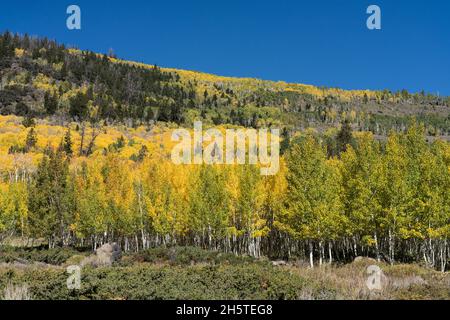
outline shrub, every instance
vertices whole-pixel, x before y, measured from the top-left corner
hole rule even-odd
[[[124,264],[126,265],[134,262],[165,263],[173,265],[187,265],[203,263],[210,264],[230,264],[234,265],[237,264],[257,262],[257,260],[248,256],[240,256],[230,253],[223,253],[216,251],[210,251],[195,247],[189,247],[175,246],[169,248],[161,247],[153,248],[137,253],[130,254],[124,258]]]
[[[32,296],[39,300],[84,299],[225,299],[297,299],[305,281],[300,277],[276,268],[254,264],[250,265],[194,266],[157,266],[146,264],[140,264],[129,267],[82,268],[81,290],[69,290],[66,286],[67,275],[64,268],[29,268],[22,270],[0,269],[0,290],[4,289],[10,281],[17,283],[26,283]]]
[[[64,263],[71,257],[75,255],[79,254],[79,252],[73,249],[65,248],[41,249],[33,248],[21,248],[5,247],[1,247],[0,254],[0,262],[10,263],[17,262],[38,262],[55,265],[60,265]]]

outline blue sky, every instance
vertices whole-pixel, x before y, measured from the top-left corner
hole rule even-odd
[[[178,0],[155,1],[151,0],[103,1],[22,0],[18,1],[2,1],[0,8],[0,29],[49,37],[69,45],[104,53],[111,47],[119,57],[163,66],[202,71],[221,75],[254,77],[352,89],[407,89],[414,92],[422,90],[443,95],[450,95],[450,0],[417,1],[395,0],[309,0],[271,1],[257,0]],[[72,4],[80,5],[82,12],[82,31],[69,31],[66,27],[66,8]],[[371,31],[366,28],[366,8],[372,4],[380,5],[382,12],[382,31]]]

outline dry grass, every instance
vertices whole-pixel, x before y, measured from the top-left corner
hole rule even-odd
[[[24,284],[20,285],[15,285],[11,283],[8,283],[5,289],[4,288],[3,300],[32,300],[32,298],[28,285]]]
[[[288,267],[290,271],[299,275],[307,280],[311,284],[300,294],[299,299],[326,299],[329,297],[314,297],[312,293],[318,290],[311,290],[308,294],[308,289],[313,288],[329,288],[334,294],[333,299],[344,299],[348,300],[375,299],[450,299],[450,274],[438,272],[433,270],[426,269],[416,265],[397,265],[391,266],[383,263],[379,263],[364,259],[364,260],[341,266],[329,265],[325,265],[312,269],[301,266]],[[381,278],[381,290],[370,290],[366,283],[368,279],[367,267],[374,264],[379,266],[383,272]]]

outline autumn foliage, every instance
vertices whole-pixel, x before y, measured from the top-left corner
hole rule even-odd
[[[107,126],[100,129],[90,155],[80,154],[81,128],[75,123],[68,123],[63,127],[40,119],[34,127],[33,144],[28,146],[30,129],[23,126],[21,117],[0,117],[0,190],[0,235],[3,240],[15,236],[23,237],[30,243],[43,239],[49,246],[96,247],[105,242],[118,242],[125,251],[137,251],[161,245],[188,245],[257,257],[264,255],[274,258],[309,257],[312,264],[336,261],[348,261],[359,255],[366,255],[392,262],[424,261],[428,266],[445,270],[448,259],[448,240],[450,229],[450,144],[439,139],[430,144],[425,139],[423,126],[413,125],[404,133],[391,133],[386,141],[375,140],[371,133],[363,132],[353,133],[345,149],[333,156],[327,136],[310,129],[292,138],[282,159],[280,172],[274,176],[261,176],[258,167],[251,165],[174,165],[170,158],[172,129],[160,125],[150,129]],[[86,138],[97,129],[87,126]]]

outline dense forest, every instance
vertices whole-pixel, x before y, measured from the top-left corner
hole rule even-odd
[[[422,93],[358,91],[347,91],[257,80],[225,78],[193,72],[166,69],[118,60],[113,54],[101,55],[67,48],[52,41],[5,33],[0,38],[0,191],[0,242],[12,237],[25,238],[29,245],[43,241],[50,247],[63,246],[96,248],[106,242],[118,242],[125,251],[136,251],[162,245],[187,245],[256,257],[267,256],[273,259],[306,258],[311,265],[350,261],[361,254],[390,262],[422,262],[433,269],[446,270],[449,262],[450,208],[450,144],[444,139],[450,132],[449,99]],[[221,128],[232,126],[255,127],[280,126],[283,130],[281,169],[276,176],[262,176],[256,165],[176,165],[170,160],[171,131],[178,126],[189,126],[198,119]]]
[[[3,117],[0,127],[1,162],[0,237],[21,236],[31,242],[43,238],[49,247],[66,246],[95,248],[104,243],[114,241],[120,243],[125,251],[135,251],[161,245],[189,245],[258,257],[264,255],[274,258],[309,257],[312,264],[336,261],[349,261],[362,254],[391,262],[400,261],[407,262],[422,261],[429,266],[444,270],[448,261],[448,240],[450,229],[450,144],[442,140],[427,143],[422,125],[413,125],[404,133],[391,132],[386,141],[378,141],[368,132],[352,132],[345,123],[333,139],[310,129],[290,140],[282,159],[280,172],[274,176],[262,176],[255,165],[174,165],[170,158],[170,129],[148,132],[144,129],[104,128],[90,156],[78,156],[82,136],[75,123],[67,128],[39,123],[27,129],[23,127],[21,117]],[[334,147],[335,156],[328,151]]]

